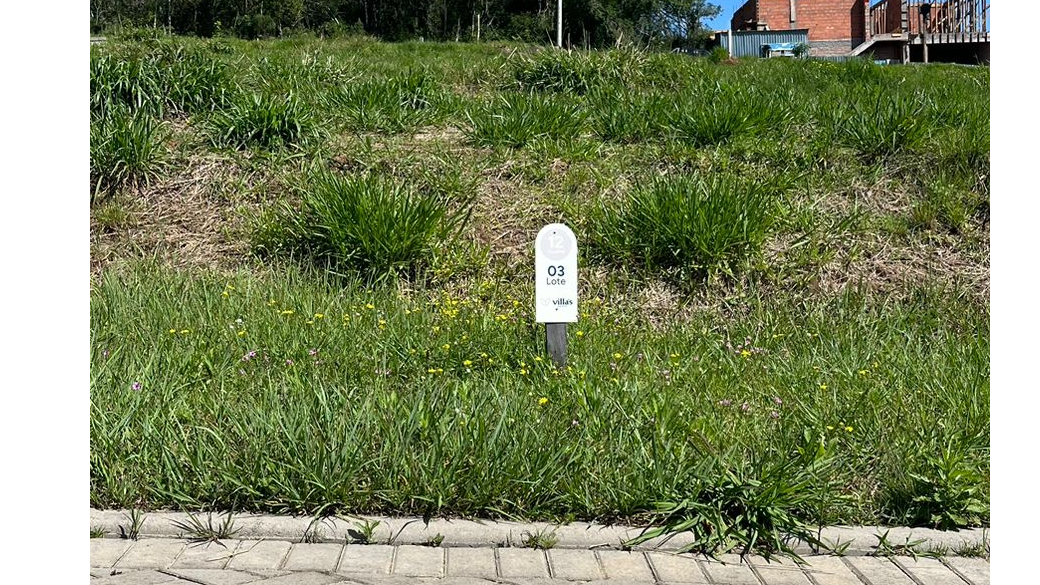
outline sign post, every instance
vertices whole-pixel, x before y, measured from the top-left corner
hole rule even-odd
[[[560,369],[566,367],[567,347],[566,323],[577,322],[578,315],[577,272],[577,260],[578,254],[576,238],[571,229],[562,224],[548,224],[540,230],[535,242],[536,302],[536,322],[546,324],[546,348],[553,362]]]

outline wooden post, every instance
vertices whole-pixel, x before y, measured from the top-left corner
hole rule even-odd
[[[476,40],[479,44],[481,35],[481,14],[477,12],[476,21],[476,27],[477,29]]]
[[[567,360],[567,323],[546,323],[546,345],[547,351],[552,361],[558,369],[565,369]]]

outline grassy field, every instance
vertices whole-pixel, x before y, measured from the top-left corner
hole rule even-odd
[[[912,524],[945,527],[989,525],[989,71],[982,68],[775,60],[731,61],[624,50],[565,54],[526,46],[375,42],[367,39],[248,41],[135,37],[91,48],[91,500],[92,506],[601,520],[649,523],[696,533],[701,549],[725,548],[826,523]],[[569,328],[570,366],[560,372],[546,363],[540,329],[533,322],[532,241],[539,227],[554,220],[571,225],[581,245],[580,321]]]

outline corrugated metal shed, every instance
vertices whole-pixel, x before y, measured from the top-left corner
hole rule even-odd
[[[764,57],[762,46],[770,44],[789,43],[808,43],[808,28],[782,31],[733,31],[733,49],[731,53],[731,57]],[[716,39],[720,47],[729,50],[729,31],[716,32]]]

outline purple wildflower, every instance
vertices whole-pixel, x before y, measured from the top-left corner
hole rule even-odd
[[[134,391],[140,391],[142,387],[142,385],[139,381],[135,381],[130,388]]]
[[[782,406],[783,402],[779,396],[774,396],[773,400],[776,405],[778,406]]]
[[[315,348],[316,349],[310,349],[308,352],[311,357],[316,356],[319,352],[319,350]]]
[[[731,406],[732,402],[730,399],[723,399],[718,401],[718,404],[721,406],[727,407]]]
[[[751,406],[747,401],[743,402],[741,406],[741,410],[746,413],[750,411],[751,410]]]
[[[294,361],[290,359],[286,359],[285,364],[286,366],[290,366],[294,365]]]
[[[775,420],[779,419],[780,415],[776,410],[772,410],[770,413],[770,417]]]

